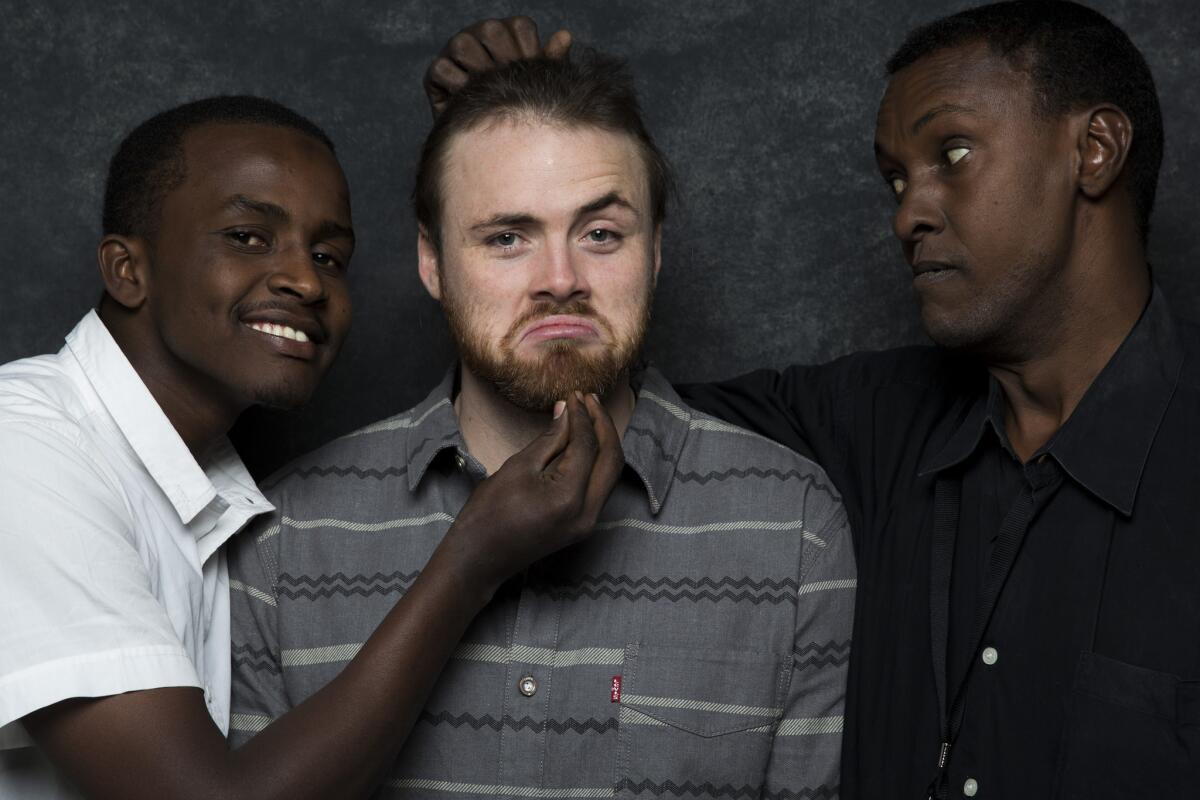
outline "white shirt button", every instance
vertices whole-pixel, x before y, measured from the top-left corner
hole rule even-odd
[[[984,664],[990,666],[996,664],[998,660],[998,652],[996,648],[992,647],[986,647],[981,654],[981,658]]]
[[[528,675],[521,678],[518,684],[518,688],[522,695],[527,697],[531,697],[537,692],[537,681],[531,676]]]
[[[977,794],[979,787],[978,782],[973,778],[969,778],[964,782],[963,789],[963,794],[968,797],[973,797]]]

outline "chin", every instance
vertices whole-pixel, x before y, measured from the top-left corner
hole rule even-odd
[[[572,343],[552,344],[550,350],[532,363],[509,360],[491,374],[479,376],[494,384],[501,396],[514,405],[525,410],[542,412],[550,410],[557,401],[569,397],[576,391],[603,396],[612,388],[626,367],[609,348],[598,354],[583,352]]]
[[[309,401],[316,387],[300,385],[285,382],[257,386],[252,394],[253,404],[274,410],[287,411],[301,407]]]

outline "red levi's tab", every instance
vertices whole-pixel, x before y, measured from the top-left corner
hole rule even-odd
[[[621,694],[622,676],[620,675],[612,676],[610,694],[610,702],[617,703],[621,701]]]

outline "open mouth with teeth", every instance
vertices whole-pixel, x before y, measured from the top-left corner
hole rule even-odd
[[[296,330],[288,326],[262,322],[247,323],[249,327],[262,333],[299,342],[306,342],[310,341],[309,337],[302,331]]]

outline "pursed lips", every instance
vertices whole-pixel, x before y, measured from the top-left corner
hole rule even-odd
[[[939,283],[943,280],[947,280],[962,272],[954,263],[929,259],[924,259],[911,265],[913,285],[918,288]]]
[[[537,320],[526,327],[520,338],[520,342],[530,341],[539,342],[553,339],[598,338],[599,334],[596,325],[588,319],[574,315],[553,315]]]

